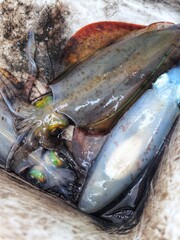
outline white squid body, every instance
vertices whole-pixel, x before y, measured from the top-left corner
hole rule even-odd
[[[177,103],[180,99],[180,67],[177,67],[164,74],[157,80],[152,89],[148,90],[124,115],[110,133],[108,138],[97,158],[94,167],[81,196],[79,207],[81,210],[89,213],[93,213],[103,208],[118,196],[148,164],[158,152],[179,113],[179,109]]]

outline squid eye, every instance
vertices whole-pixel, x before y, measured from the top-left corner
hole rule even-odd
[[[47,106],[53,102],[53,100],[52,96],[46,96],[42,98],[36,102],[35,103],[34,105],[39,108],[43,108]]]
[[[41,183],[44,183],[46,181],[45,174],[37,167],[33,167],[30,171],[29,173],[31,177],[32,178],[36,180]]]
[[[51,164],[55,166],[56,167],[62,167],[64,165],[64,161],[63,158],[59,157],[58,154],[52,151],[50,151],[50,156]]]

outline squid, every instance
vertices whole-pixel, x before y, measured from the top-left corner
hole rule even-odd
[[[79,208],[83,211],[90,213],[94,213],[98,212],[104,218],[110,221],[114,218],[122,222],[123,216],[126,214],[122,213],[128,208],[131,213],[131,219],[135,211],[128,206],[129,202],[127,200],[124,206],[112,206],[113,200],[117,202],[118,197],[125,193],[130,185],[134,182],[132,190],[137,184],[137,178],[144,172],[150,169],[154,164],[158,165],[160,161],[160,156],[163,148],[163,144],[180,112],[178,105],[179,104],[180,74],[180,67],[176,67],[159,77],[157,81],[153,85],[152,89],[147,90],[123,116],[112,130],[96,159],[95,162],[85,186],[79,202]],[[109,205],[111,205],[110,209],[114,207],[114,212],[111,210],[107,211]],[[141,176],[138,181],[141,182],[144,177]],[[143,189],[145,194],[147,185]],[[142,202],[143,196],[141,200],[138,204]]]
[[[49,85],[50,92],[30,105],[29,98],[31,89],[36,78],[37,67],[34,58],[34,43],[35,39],[33,31],[29,32],[28,49],[28,57],[30,65],[30,76],[25,84],[17,79],[5,69],[0,68],[0,88],[1,104],[0,137],[2,144],[0,150],[0,165],[8,170],[12,171],[29,182],[44,190],[57,194],[66,201],[101,221],[108,222],[110,226],[117,226],[120,230],[124,231],[132,227],[137,223],[147,197],[149,186],[157,168],[164,148],[164,143],[170,132],[179,114],[179,84],[180,26],[172,23],[164,22],[155,23],[148,26],[117,22],[100,22],[88,25],[77,32],[68,42],[64,49],[61,67]],[[71,138],[67,139],[68,130],[71,129]],[[144,196],[140,197],[141,190],[144,189]],[[128,206],[123,206],[125,201]],[[130,193],[134,194],[132,198]]]

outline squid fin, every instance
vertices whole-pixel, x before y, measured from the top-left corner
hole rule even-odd
[[[105,21],[103,22],[98,22],[90,24],[82,28],[71,37],[64,49],[64,53],[63,64],[62,63],[64,69],[67,69],[91,55],[95,53],[97,50],[107,46],[131,32],[145,28],[146,26],[120,22]]]
[[[102,22],[98,22],[90,24],[82,28],[71,37],[68,42],[64,49],[64,65],[73,65],[81,61],[87,57],[95,53],[97,50],[107,46],[120,39],[123,38],[130,33],[135,32],[139,30],[151,31],[156,30],[160,30],[168,27],[175,24],[171,22],[158,22],[151,24],[148,26],[122,22],[104,21]]]
[[[173,25],[176,25],[172,22],[157,22],[153,23],[147,26],[146,31],[147,32],[148,31],[161,30],[165,28],[167,28]]]

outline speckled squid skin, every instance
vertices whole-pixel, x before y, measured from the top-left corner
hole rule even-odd
[[[145,90],[161,74],[175,64],[179,56],[179,46],[180,30],[179,25],[163,24],[159,23],[153,29],[151,25],[147,29],[141,30],[138,33],[126,38],[122,41],[116,42],[108,47],[99,51],[89,58],[85,60],[71,70],[61,78],[57,79],[55,84],[50,85],[52,90],[54,99],[54,107],[55,111],[64,113],[74,121],[76,126],[80,127],[92,133],[105,132],[111,129],[118,119]]]

